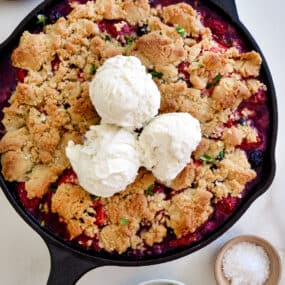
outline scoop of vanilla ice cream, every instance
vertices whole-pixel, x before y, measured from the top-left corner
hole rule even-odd
[[[102,123],[116,124],[116,125],[133,129],[140,128],[150,121],[158,112],[160,105],[160,93],[150,74],[146,73],[146,69],[141,63],[139,59],[133,56],[123,56],[119,55],[106,60],[102,66],[98,69],[94,78],[90,84],[89,93],[92,102],[96,110],[102,119]]]
[[[124,190],[128,184],[132,183],[135,179],[140,165],[136,134],[115,126],[102,124],[104,125],[100,125],[92,126],[86,134],[86,139],[83,145],[76,145],[70,140],[66,149],[66,154],[70,161],[73,169],[76,173],[78,177],[79,183],[84,189],[92,194],[102,197],[109,197],[120,191]]]
[[[187,113],[167,113],[155,117],[143,130],[139,138],[139,145],[142,164],[153,173],[156,178],[169,187],[172,181],[183,169],[191,160],[191,154],[196,148],[201,140],[201,133],[199,121]]]

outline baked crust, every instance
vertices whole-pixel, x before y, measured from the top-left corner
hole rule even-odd
[[[178,238],[188,233],[192,233],[210,217],[208,216],[212,213],[213,209],[210,204],[210,201],[213,195],[209,192],[201,189],[189,189],[180,194],[176,195],[172,200],[172,202],[168,208],[169,218],[167,221],[168,226],[172,228]]]
[[[78,236],[84,232],[87,236],[94,237],[97,230],[95,223],[95,218],[91,216],[95,212],[92,207],[92,203],[91,196],[79,186],[66,183],[62,183],[57,189],[56,193],[53,195],[52,200],[51,209],[53,213],[58,213],[63,221],[67,224],[67,228],[70,234],[70,240]]]

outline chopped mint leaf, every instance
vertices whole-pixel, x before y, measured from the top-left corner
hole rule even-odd
[[[185,36],[185,30],[184,29],[180,27],[176,27],[176,31],[179,33],[182,38],[186,37]]]
[[[42,24],[44,27],[46,25],[47,17],[46,16],[42,14],[38,14],[37,17],[37,24]]]
[[[121,218],[119,222],[121,225],[125,225],[128,224],[129,221],[128,218]]]
[[[106,35],[105,37],[105,41],[111,41],[111,40],[110,36]]]
[[[215,164],[217,161],[221,161],[225,156],[225,152],[223,149],[222,152],[221,150],[216,158],[213,158],[207,154],[204,154],[204,155],[200,157],[200,160],[205,163]]]
[[[221,80],[222,76],[220,73],[216,76],[215,77],[212,81],[213,82],[209,82],[206,87],[208,89],[212,88],[214,86]]]
[[[45,225],[45,220],[42,220],[40,224],[43,228]]]
[[[211,163],[211,164],[215,163],[216,160],[210,156],[206,154],[204,154],[204,155],[200,157],[201,158],[199,159],[205,163]]]
[[[125,39],[127,43],[126,48],[129,49],[132,45],[134,41],[134,38],[128,35],[125,35]]]
[[[163,74],[162,72],[153,71],[149,73],[152,75],[152,78],[156,78],[154,77],[158,78],[162,78]]]
[[[125,35],[125,39],[127,43],[132,43],[134,40],[134,38],[128,35]]]
[[[41,202],[38,207],[38,208],[41,212],[43,209],[43,204]]]
[[[90,70],[90,75],[94,75],[96,71],[96,67],[95,64],[92,64]]]
[[[225,151],[223,150],[221,151],[220,152],[217,157],[216,160],[221,161],[225,156]]]
[[[94,201],[98,199],[99,199],[99,197],[95,195],[91,195],[92,200]]]
[[[149,186],[148,187],[144,192],[146,195],[153,196],[154,194],[153,190],[155,186],[156,185],[152,184]]]

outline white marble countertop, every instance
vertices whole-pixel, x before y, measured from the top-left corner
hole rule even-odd
[[[284,17],[285,4],[284,0],[237,0],[238,11],[241,19],[252,33],[263,51],[271,69],[277,92],[279,107],[279,135],[276,155],[277,159],[277,173],[274,182],[268,192],[257,200],[237,223],[224,235],[207,247],[191,255],[172,262],[153,266],[133,268],[105,267],[96,269],[88,273],[79,280],[78,285],[102,284],[107,285],[134,285],[146,279],[159,278],[166,278],[179,280],[184,282],[188,285],[211,285],[215,284],[213,273],[213,262],[218,248],[231,237],[242,234],[254,234],[266,238],[276,246],[284,262],[285,256],[285,216],[283,212],[285,204],[285,193],[284,189],[285,181],[285,128],[282,124],[285,120],[285,89],[284,85],[285,75],[284,69],[285,61],[281,51],[285,47]],[[50,263],[48,251],[44,243],[36,233],[21,220],[0,190],[0,283],[4,285],[39,285],[46,284]],[[41,0],[0,1],[0,43],[9,35],[19,22]],[[284,272],[280,285],[285,284],[285,274]],[[285,268],[283,262],[283,272]]]

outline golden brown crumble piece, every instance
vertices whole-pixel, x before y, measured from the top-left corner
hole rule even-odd
[[[171,189],[178,190],[190,187],[195,177],[195,164],[192,162],[191,162],[187,164],[187,165],[178,175],[172,182],[171,185]]]
[[[235,65],[235,70],[245,77],[249,77],[251,76],[256,77],[259,75],[260,69],[262,63],[262,59],[260,55],[256,52],[255,51],[251,51],[251,52],[244,53],[239,56],[238,60],[236,60]]]
[[[224,130],[224,132],[222,138],[223,140],[227,146],[233,146],[233,147],[241,145],[243,141],[247,143],[253,143],[257,142],[258,134],[255,128],[252,128],[252,127],[248,125],[244,126],[239,125],[236,127],[234,126],[230,128]]]
[[[99,37],[94,37],[91,42],[91,49],[94,53],[94,54],[99,56],[100,60],[103,62],[107,59],[114,56],[122,54],[124,50],[123,48],[119,46],[107,41],[107,42],[102,39]]]
[[[212,197],[211,193],[205,190],[199,189],[190,189],[176,195],[171,199],[171,204],[167,209],[170,217],[167,221],[168,226],[172,228],[178,238],[187,234],[192,233],[208,219],[213,210],[210,203]]]
[[[100,244],[105,250],[109,252],[116,251],[120,254],[126,251],[129,247],[136,248],[141,242],[140,238],[135,234],[139,229],[139,225],[134,219],[129,219],[125,225],[118,225],[114,224],[105,226],[100,233],[99,238]]]
[[[146,188],[147,189],[151,184],[152,186],[155,182],[155,178],[152,173],[143,168],[142,167],[139,171],[137,176],[134,182],[127,186],[126,190],[120,193],[124,196],[127,194],[132,193],[139,194],[143,194]]]
[[[176,25],[179,27],[183,28],[186,32],[186,33],[195,37],[199,36],[204,29],[204,28],[196,11],[189,5],[185,3],[180,3],[178,4],[166,6],[163,10],[163,18],[166,24]]]
[[[27,126],[29,131],[31,135],[31,139],[36,147],[39,157],[40,161],[45,164],[52,162],[54,153],[55,150],[60,141],[60,134],[58,129],[50,126],[46,121],[45,115],[40,112],[35,108],[31,108],[29,115],[27,119]]]
[[[226,54],[213,52],[205,51],[201,57],[201,64],[203,68],[207,71],[213,72],[216,74],[220,74],[225,75],[233,72],[233,67],[230,62],[227,55]]]
[[[144,194],[131,194],[124,197],[119,196],[115,196],[111,197],[105,206],[110,220],[113,223],[117,223],[123,218],[129,218],[131,217],[139,221],[144,218],[149,220],[153,219],[154,213],[151,213],[148,207],[148,203],[147,198]]]
[[[16,150],[20,151],[26,145],[28,140],[29,140],[29,134],[27,128],[24,127],[13,131],[7,132],[3,137],[0,142],[0,152],[3,153],[7,152],[8,151],[16,151]]]
[[[265,85],[258,80],[254,79],[248,79],[246,82],[247,86],[250,91],[252,95],[257,93],[260,90],[258,89],[262,89],[266,91],[267,89]]]
[[[174,82],[176,82],[178,78],[178,70],[175,65],[169,64],[167,65],[157,65],[155,66],[155,70],[162,73],[162,78],[165,82],[169,83]]]
[[[150,14],[150,10],[149,1],[147,0],[127,0],[123,2],[122,7],[122,8],[125,12],[125,19],[132,25],[140,23],[140,24],[144,23]]]
[[[61,166],[53,165],[49,166],[47,165],[43,165],[37,164],[32,170],[28,180],[25,185],[27,193],[27,197],[30,199],[37,197],[38,198],[42,198],[43,195],[46,194],[49,189],[50,184],[56,181],[60,173],[64,170]]]
[[[215,200],[218,200],[229,195],[235,196],[239,196],[242,191],[244,190],[246,183],[252,180],[256,177],[255,171],[251,169],[251,167],[247,160],[245,152],[241,150],[231,147],[225,146],[220,142],[210,144],[210,140],[202,140],[198,149],[193,156],[201,157],[201,154],[206,155],[214,160],[215,168],[211,169],[212,163],[205,163],[202,165],[196,167],[195,171],[196,175],[194,181],[200,187],[206,188],[214,194]],[[217,154],[221,153],[222,150],[224,154],[224,158],[220,161]]]
[[[11,102],[10,106],[3,109],[4,116],[3,121],[2,120],[4,126],[7,131],[13,131],[25,126],[25,117],[27,116],[28,112],[28,107],[20,104],[17,102]]]
[[[11,97],[10,100],[11,104],[13,102],[17,102],[20,104],[26,104],[32,106],[38,106],[43,103],[44,98],[43,94],[40,89],[40,88],[32,84],[18,83],[18,84],[15,91]]]
[[[228,121],[231,114],[232,114],[232,110],[229,108],[218,112],[214,114],[211,120],[201,124],[201,128],[203,136],[207,138],[220,139],[223,133],[224,128],[224,124]]]
[[[164,113],[173,112],[188,112],[196,118],[201,122],[208,121],[213,117],[213,111],[211,110],[209,101],[207,97],[202,97],[200,90],[193,88],[188,88],[185,82],[181,81],[176,83],[164,84],[160,85],[159,87],[161,94],[161,101],[160,112]]]
[[[105,205],[108,215],[110,221],[115,224],[119,222],[122,218],[132,218],[139,222],[143,219],[149,220],[150,221],[154,219],[156,212],[162,209],[165,203],[159,199],[157,201],[153,199],[148,199],[144,192],[149,186],[154,184],[155,180],[152,174],[151,174],[142,170],[141,171],[136,179],[133,183],[129,185],[125,191],[119,193],[119,194],[103,200],[103,204]]]
[[[205,138],[202,138],[201,142],[193,153],[194,158],[197,160],[199,160],[202,156],[206,154],[211,157],[214,158],[216,158],[220,153],[220,152],[224,150],[224,144],[222,141],[209,139]]]
[[[191,74],[190,77],[190,81],[194,88],[199,89],[197,90],[202,90],[206,88],[207,84],[207,78],[202,76],[194,75],[196,74]]]
[[[235,180],[241,184],[245,184],[250,181],[256,177],[256,174],[254,170],[252,170],[250,165],[247,159],[246,155],[244,151],[239,149],[235,149],[232,153],[227,154],[224,159],[220,162],[218,163],[218,167],[223,168],[227,170],[228,174],[227,178],[231,180]]]
[[[15,67],[22,68],[30,70],[38,71],[44,63],[51,59],[52,54],[51,45],[51,41],[49,37],[44,33],[36,34],[32,34],[28,32],[24,32],[21,38],[19,46],[15,49],[12,55],[12,62]]]
[[[72,21],[76,21],[79,19],[85,18],[86,19],[90,19],[94,21],[103,19],[103,16],[98,14],[97,8],[97,4],[96,3],[92,1],[88,1],[85,5],[81,5],[75,2],[71,4],[73,8],[73,9],[68,16],[68,20]],[[60,32],[64,33],[66,29],[61,25],[56,26],[57,30],[58,31],[62,31]],[[60,18],[53,26],[55,26],[60,22],[58,21],[62,21],[61,24],[62,24],[64,18]]]
[[[28,174],[31,170],[33,166],[33,164],[29,158],[28,155],[20,151],[9,151],[2,154],[1,159],[2,168],[2,172],[5,177],[7,181],[24,181],[28,178]]]
[[[53,213],[57,213],[60,217],[67,225],[68,232],[70,233],[70,239],[73,239],[78,236],[84,232],[87,236],[93,237],[97,231],[97,226],[94,224],[95,220],[94,215],[95,211],[92,207],[92,200],[89,194],[79,186],[70,184],[61,184],[58,188],[52,199],[51,209]]]
[[[218,199],[225,197],[229,194],[233,196],[239,196],[244,189],[245,185],[256,177],[256,171],[252,170],[244,151],[238,149],[234,149],[233,151],[226,153],[225,158],[221,161],[217,163],[217,170],[214,170],[215,180],[220,182],[216,184],[211,191],[213,192]]]
[[[147,66],[154,65],[166,65],[171,63],[173,64],[178,63],[183,60],[185,56],[185,52],[183,48],[183,41],[179,42],[178,41],[174,42],[172,39],[165,35],[161,35],[158,31],[154,31],[139,38],[136,42],[135,51],[132,53],[141,59],[140,60]]]
[[[155,16],[151,16],[148,20],[148,28],[147,26],[148,31],[153,32],[157,32],[161,35],[164,35],[172,39],[178,45],[183,45],[183,40],[182,38],[174,27],[167,25],[166,24],[162,22],[160,18]]]
[[[251,95],[251,94],[246,85],[242,82],[234,78],[226,77],[221,79],[219,83],[214,89],[211,98],[213,99],[212,106],[215,110],[221,110],[229,108],[236,108],[240,103],[243,99],[248,99]]]
[[[154,243],[158,243],[162,242],[164,238],[167,234],[167,230],[165,226],[164,225],[154,224],[149,230],[142,233],[141,236],[141,237],[148,246],[153,246]]]
[[[70,162],[68,158],[66,157],[65,150],[67,145],[69,141],[73,141],[76,144],[82,144],[83,142],[83,137],[80,133],[76,132],[68,132],[64,134],[63,135],[56,151],[54,157],[55,155],[54,161],[57,165],[63,167],[61,168],[66,169],[70,167]]]
[[[104,19],[112,20],[116,19],[120,19],[124,18],[125,14],[121,6],[121,0],[118,1],[114,0],[104,1],[106,0],[97,0],[95,6],[96,11],[100,16],[101,14]]]
[[[4,175],[8,181],[24,181],[28,178],[28,173],[32,170],[33,164],[30,158],[29,149],[29,137],[28,132],[26,128],[22,128],[17,130],[6,133],[2,139],[0,143],[0,152],[2,153],[1,160],[2,167],[2,171]]]

